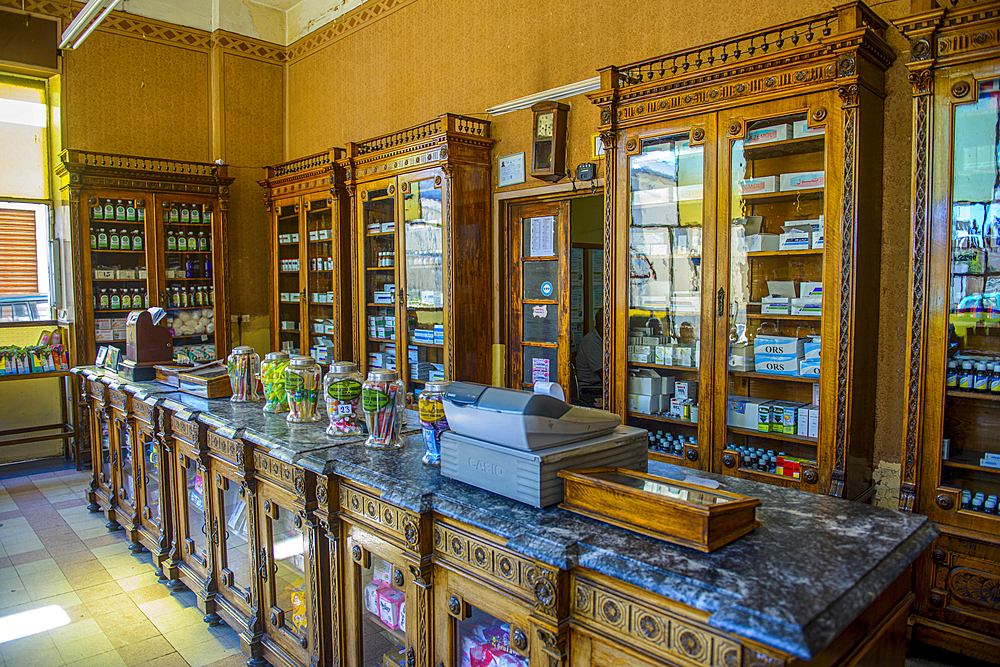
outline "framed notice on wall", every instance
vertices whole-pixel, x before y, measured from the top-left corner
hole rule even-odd
[[[498,187],[504,187],[525,182],[525,152],[518,153],[504,156],[498,158],[499,170]]]

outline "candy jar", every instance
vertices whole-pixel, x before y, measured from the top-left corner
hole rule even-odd
[[[319,421],[321,417],[318,413],[317,407],[321,382],[321,370],[319,365],[311,356],[297,356],[292,358],[285,371],[285,384],[289,413],[286,418],[289,423],[306,423]]]
[[[362,408],[370,435],[364,446],[375,449],[397,449],[403,447],[399,435],[403,401],[404,389],[395,371],[380,369],[369,371],[368,377],[362,387]]]
[[[424,389],[420,393],[418,403],[419,417],[426,451],[421,461],[426,465],[439,467],[441,458],[441,436],[449,427],[444,411],[443,404],[444,395],[450,382],[446,381],[431,381],[426,383]]]
[[[354,362],[339,361],[331,364],[329,371],[324,380],[324,396],[330,422],[326,432],[331,436],[355,436],[363,434],[360,410],[361,387],[363,378]]]
[[[274,413],[287,412],[288,408],[285,387],[285,370],[291,360],[287,353],[278,351],[268,353],[262,363],[260,373],[266,402],[262,410],[267,413]]]
[[[257,380],[259,372],[260,360],[253,347],[249,346],[236,346],[227,359],[227,366],[232,388],[232,394],[231,401],[235,403],[254,402],[260,400],[257,391]]]

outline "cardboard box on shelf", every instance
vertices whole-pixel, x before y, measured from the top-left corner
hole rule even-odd
[[[762,127],[748,131],[744,143],[745,146],[752,146],[787,140],[792,130],[790,123],[783,123],[775,125]]]
[[[698,399],[698,383],[695,381],[684,380],[686,381],[674,381],[674,395],[680,399]]]
[[[738,186],[740,195],[770,193],[776,192],[778,189],[778,177],[774,176],[765,176],[765,177],[746,179],[739,182]]]
[[[646,414],[653,414],[661,410],[661,395],[651,395],[627,394],[628,409],[630,412]]]
[[[823,282],[807,281],[802,281],[799,285],[799,293],[802,298],[808,298],[817,297],[822,298],[823,294]]]
[[[818,359],[812,360],[814,359],[806,360],[799,360],[799,368],[798,375],[806,377],[819,377],[820,373],[820,365]]]
[[[757,336],[754,341],[754,355],[790,355],[796,357],[802,357],[804,350],[804,345],[805,339],[795,337],[775,336]]]
[[[792,125],[792,138],[800,138],[816,136],[821,136],[825,134],[825,127],[821,126],[817,127],[809,127],[807,120],[803,120],[799,121],[794,121]]]
[[[755,372],[767,374],[780,375],[794,375],[798,374],[798,359],[794,358],[788,359],[765,359],[760,356],[755,356]]]
[[[798,172],[781,174],[780,179],[780,190],[783,192],[819,188],[825,187],[825,173],[821,171],[813,172]]]
[[[791,315],[822,315],[822,298],[812,297],[806,298],[797,298],[791,299]]]

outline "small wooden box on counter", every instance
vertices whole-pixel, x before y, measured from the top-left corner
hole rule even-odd
[[[705,552],[710,552],[750,532],[761,524],[755,517],[756,508],[762,504],[759,499],[615,467],[560,471],[559,476],[565,480],[563,509],[649,536]]]

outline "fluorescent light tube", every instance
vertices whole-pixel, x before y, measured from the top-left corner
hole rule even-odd
[[[61,49],[77,48],[83,41],[118,4],[122,0],[89,0],[65,30],[62,35],[59,47]]]

